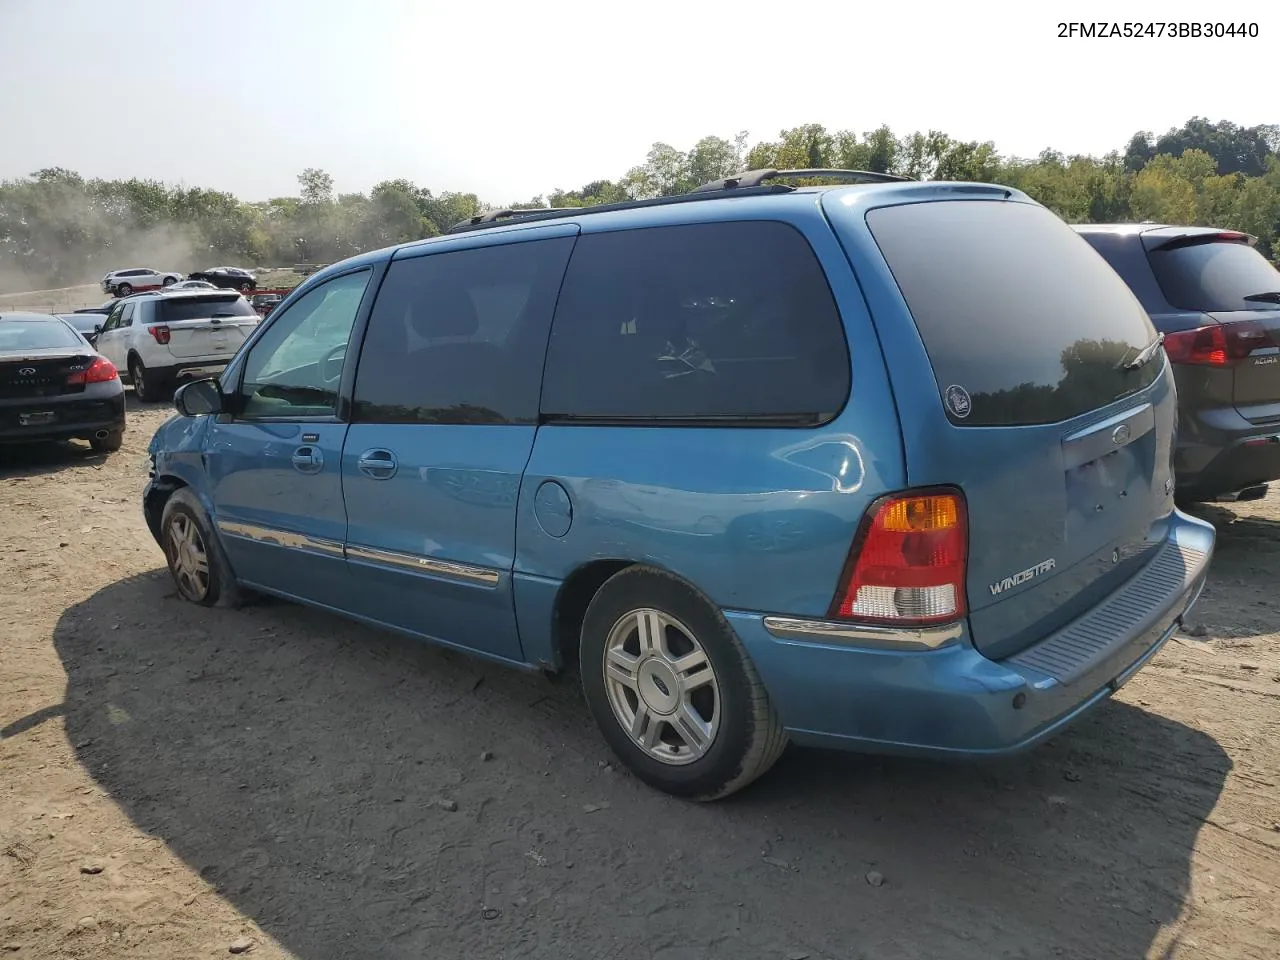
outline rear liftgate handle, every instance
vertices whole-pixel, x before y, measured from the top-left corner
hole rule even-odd
[[[396,473],[398,466],[395,456],[391,451],[383,449],[370,449],[361,454],[357,461],[357,465],[360,472],[371,479],[378,480],[384,480],[391,479]]]

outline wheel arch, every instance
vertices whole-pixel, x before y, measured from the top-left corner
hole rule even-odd
[[[577,664],[579,640],[583,622],[590,603],[608,581],[618,573],[634,567],[642,567],[675,580],[686,586],[713,609],[720,609],[695,583],[673,570],[647,559],[606,558],[592,560],[577,567],[565,578],[556,594],[553,610],[552,624],[558,670]]]
[[[577,567],[564,580],[557,591],[552,611],[552,632],[558,669],[562,670],[577,663],[579,637],[587,609],[591,601],[607,581],[617,573],[631,566],[638,565],[639,561],[616,558],[592,560]]]
[[[155,477],[145,491],[143,501],[143,512],[148,527],[158,545],[162,545],[160,524],[165,506],[172,494],[179,489],[189,488],[189,484],[177,476],[167,474]]]

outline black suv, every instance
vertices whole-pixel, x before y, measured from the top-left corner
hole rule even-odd
[[[226,289],[236,289],[244,294],[257,288],[257,280],[250,271],[241,268],[225,266],[220,266],[201,271],[194,272],[188,275],[187,279],[208,282],[219,288]]]
[[[1280,274],[1254,247],[1255,239],[1245,234],[1206,227],[1145,224],[1085,225],[1074,227],[1127,283],[1164,337],[1164,349],[1173,366],[1179,401],[1179,427],[1175,462],[1178,500],[1185,502],[1258,499],[1266,495],[1266,482],[1280,478]]]

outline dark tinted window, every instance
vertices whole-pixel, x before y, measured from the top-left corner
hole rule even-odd
[[[169,323],[216,317],[257,317],[256,313],[247,301],[241,297],[187,297],[162,299],[157,303],[154,322]]]
[[[652,228],[584,236],[577,243],[561,294],[548,353],[542,408],[547,415],[610,420],[776,419],[819,423],[842,409],[850,388],[849,360],[842,323],[824,274],[805,238],[792,227],[778,222],[729,222]]]
[[[866,219],[911,312],[926,349],[950,419],[964,425],[1014,425],[1058,422],[1107,404],[1150,384],[1164,366],[1160,357],[1131,372],[1121,369],[1156,337],[1148,317],[1123,281],[1079,235],[1046,209],[1028,203],[993,201],[944,201],[874,209]]]
[[[97,326],[105,322],[105,318],[102,314],[79,313],[77,314],[57,315],[62,319],[66,321],[79,332],[86,335],[93,334]]]
[[[367,422],[474,423],[523,423],[536,421],[540,378],[551,314],[574,239],[556,238],[442,253],[394,262],[379,291],[360,358],[354,393],[354,419]]]
[[[34,350],[48,348],[83,347],[87,352],[88,348],[79,337],[60,320],[52,319],[47,320],[34,318],[30,320],[20,319],[12,319],[0,321],[0,353],[11,351]]]
[[[1248,296],[1262,294],[1280,295],[1280,273],[1249,245],[1239,242],[1207,242],[1180,246],[1165,250],[1151,250],[1148,255],[1154,273],[1167,300],[1177,309],[1212,312],[1224,312],[1263,309],[1280,309],[1275,302],[1244,300]]]

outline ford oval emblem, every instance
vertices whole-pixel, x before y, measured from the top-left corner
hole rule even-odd
[[[1125,443],[1130,439],[1131,433],[1130,427],[1126,424],[1121,424],[1115,428],[1112,434],[1112,440],[1114,444],[1119,445]]]

